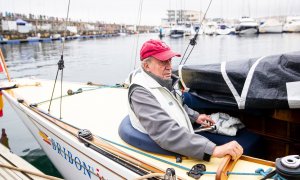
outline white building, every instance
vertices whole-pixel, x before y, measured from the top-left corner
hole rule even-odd
[[[8,21],[2,20],[2,24],[1,22],[2,26],[2,30],[5,31],[14,31],[18,30],[17,25],[15,21]]]
[[[167,13],[167,18],[163,18],[161,22],[161,26],[164,27],[170,27],[176,25],[186,25],[199,24],[202,19],[204,15],[201,11],[189,10],[168,10]]]

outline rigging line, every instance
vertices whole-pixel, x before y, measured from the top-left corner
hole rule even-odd
[[[209,4],[201,21],[200,24],[199,28],[196,29],[196,33],[192,39],[191,38],[190,42],[185,51],[179,64],[180,65],[181,65],[184,58],[188,49],[189,49],[189,46],[192,45],[192,49],[190,51],[188,56],[185,60],[183,64],[185,64],[190,55],[193,50],[195,45],[196,45],[197,42],[196,42],[198,35],[199,32],[201,27],[202,27],[203,23],[204,19],[205,21],[206,15],[211,5],[212,1],[213,0],[210,0]]]
[[[136,47],[135,53],[134,64],[134,70],[136,69],[137,57],[138,48],[139,36],[139,31],[136,39],[136,43],[135,47]],[[139,10],[138,15],[138,20],[137,24],[138,26],[136,27],[139,27],[141,22],[142,8],[143,4],[143,0],[140,0]]]
[[[61,58],[58,63],[58,69],[57,71],[55,80],[51,96],[50,103],[48,108],[48,112],[50,112],[51,104],[52,104],[52,100],[55,88],[58,75],[58,73],[61,69],[62,70],[61,73],[61,97],[62,97],[62,86],[63,74],[64,62],[63,58],[64,52],[65,40],[66,36],[67,24],[69,19],[69,15],[70,3],[71,0],[69,0],[68,3],[67,16],[65,21],[65,25],[63,41],[61,54]],[[61,98],[60,107],[60,119],[61,117],[61,112],[62,98]]]
[[[60,119],[62,119],[61,113],[62,115],[61,111],[62,113],[62,98],[63,100],[62,95],[62,91],[63,87],[62,89],[63,83],[63,70],[62,68],[61,75],[61,86],[60,99]]]
[[[192,46],[192,48],[187,56],[187,57],[183,63],[184,64],[185,64],[193,50],[195,46]]]
[[[61,54],[63,57],[65,42],[67,28],[67,24],[69,19],[69,15],[70,1],[72,0],[69,0],[68,3],[67,16],[65,22],[64,37],[62,46],[62,50]]]
[[[79,90],[80,89],[82,89],[82,92],[97,90],[103,88],[123,88],[123,86],[119,85],[112,86],[104,85],[105,86],[90,87],[91,88],[88,87],[84,87],[78,89],[78,90],[73,93],[77,94]],[[52,98],[52,100],[56,100],[64,97],[68,97],[71,96],[67,94],[62,96]],[[51,102],[50,98],[49,100],[45,100],[37,103],[33,103],[37,105],[38,105],[49,102],[50,100],[50,104]],[[89,88],[89,89],[84,90],[83,88]],[[11,88],[10,86],[9,89]],[[14,88],[13,86],[12,88]]]
[[[54,86],[52,90],[50,101],[48,109],[48,113],[50,113],[50,109],[52,102],[55,88],[56,84],[56,80],[58,76],[59,69],[58,68],[56,75],[54,83]]]

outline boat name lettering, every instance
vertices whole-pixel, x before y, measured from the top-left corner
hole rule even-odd
[[[67,150],[66,148],[61,146],[58,142],[54,141],[52,137],[51,142],[52,140],[52,149],[57,152],[60,156],[66,160],[71,164],[73,165],[73,163],[78,171],[83,171],[84,175],[87,175],[91,180],[91,172],[94,172],[94,168],[87,164],[78,157],[73,155],[71,151]]]

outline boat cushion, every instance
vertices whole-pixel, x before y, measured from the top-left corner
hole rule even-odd
[[[166,150],[160,147],[156,142],[151,139],[149,135],[141,132],[135,129],[131,124],[129,116],[126,116],[122,121],[119,127],[118,133],[122,140],[131,145],[140,149],[151,152],[161,154],[168,155],[177,156],[178,154]]]
[[[258,135],[249,131],[245,128],[238,131],[236,136],[228,136],[216,134],[205,132],[197,133],[209,139],[217,145],[221,145],[231,141],[236,140],[244,149],[244,154],[247,155],[257,157],[263,157],[264,148],[263,147],[262,138]],[[149,135],[143,133],[137,130],[132,126],[128,115],[122,121],[119,127],[118,133],[122,140],[123,140],[127,143],[133,146],[143,150],[155,153],[166,155],[178,156],[178,154],[166,150],[160,147],[156,142],[151,139]]]

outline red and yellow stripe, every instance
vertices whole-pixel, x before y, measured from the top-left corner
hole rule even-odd
[[[51,141],[49,141],[48,137],[44,132],[40,131],[39,130],[39,134],[42,138],[44,142],[45,141],[47,144],[51,145]]]

